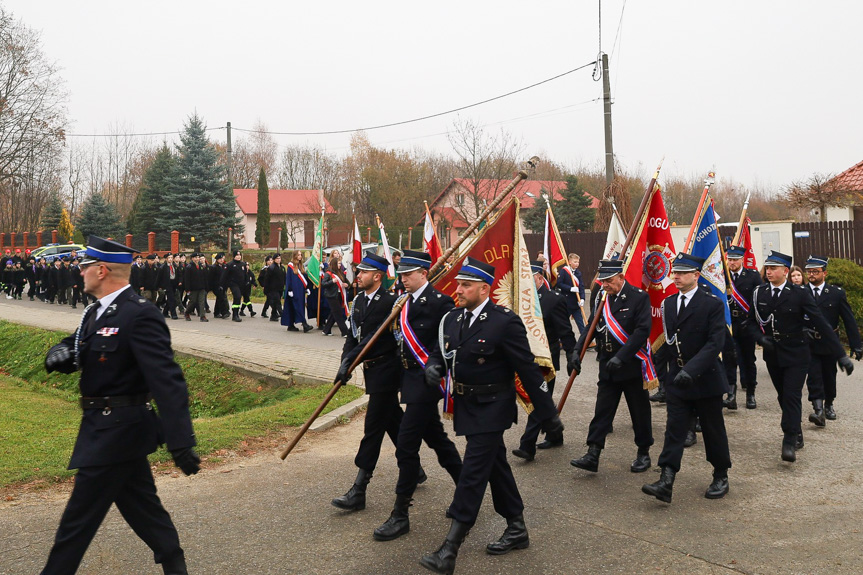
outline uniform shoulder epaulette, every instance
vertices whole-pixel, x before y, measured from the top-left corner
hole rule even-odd
[[[636,288],[637,292],[642,293],[644,293],[644,290],[640,288]]]
[[[512,312],[509,308],[496,304],[492,304],[488,307],[492,310],[507,314]]]
[[[842,287],[838,286],[831,286],[833,287],[839,291],[844,291]]]

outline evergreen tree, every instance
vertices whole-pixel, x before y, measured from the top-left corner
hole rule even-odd
[[[59,224],[57,228],[58,232],[58,238],[62,242],[69,242],[73,237],[75,229],[71,221],[69,213],[66,208],[62,208]]]
[[[280,246],[279,247],[282,252],[285,252],[290,244],[289,231],[287,221],[283,221],[281,225],[282,229]],[[286,264],[288,262],[284,261],[282,262]],[[285,258],[282,259],[285,260]]]
[[[201,244],[224,242],[228,227],[233,227],[236,233],[243,232],[239,221],[234,194],[227,180],[226,168],[218,163],[219,154],[207,137],[203,120],[194,114],[184,126],[184,130],[180,137],[181,143],[177,148],[179,156],[167,180],[166,194],[160,199],[160,208],[156,222],[156,227],[163,230],[178,230],[184,235],[194,236]]]
[[[255,241],[261,248],[267,245],[270,240],[270,219],[269,196],[269,190],[266,178],[265,169],[261,167],[259,175],[257,190],[258,190],[257,210],[256,223]]]
[[[144,174],[142,187],[132,206],[127,222],[129,233],[136,235],[142,235],[152,231],[169,233],[171,229],[158,229],[156,223],[157,218],[160,213],[160,207],[168,193],[168,181],[177,160],[166,143],[162,147],[157,153],[152,164]]]
[[[40,225],[43,230],[48,231],[59,229],[60,221],[63,210],[63,206],[58,193],[54,192],[50,196],[47,203],[43,208],[41,216]]]
[[[124,235],[124,228],[121,216],[115,206],[108,202],[100,193],[93,193],[84,201],[78,221],[78,228],[84,237],[95,235],[103,237],[119,238]]]
[[[593,223],[596,216],[596,210],[591,208],[594,198],[585,192],[583,187],[578,181],[577,177],[573,175],[567,175],[565,179],[567,184],[565,189],[560,192],[564,198],[553,206],[553,212],[560,232],[572,232],[592,230]]]

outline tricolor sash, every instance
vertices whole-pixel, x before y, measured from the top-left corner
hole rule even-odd
[[[603,314],[608,331],[621,345],[625,345],[629,338],[629,336],[616,319],[611,312],[609,299],[606,298],[603,308]],[[649,345],[645,345],[644,349],[640,347],[636,353],[636,357],[642,362],[642,373],[644,384],[649,384],[659,378],[652,360],[652,356]]]
[[[292,273],[296,274],[299,278],[301,282],[306,290],[308,288],[308,284],[306,279],[304,276],[304,274],[300,273],[295,270],[293,262],[289,262],[291,263],[288,263],[288,267]]]
[[[403,346],[407,347],[422,369],[424,370],[429,358],[429,353],[422,343],[417,337],[408,320],[409,307],[413,299],[413,295],[408,295],[400,312],[400,320],[402,340]],[[444,413],[452,413],[453,402],[452,395],[452,386],[449,375],[446,378],[441,380],[440,389],[445,401],[444,406]]]
[[[346,317],[349,317],[350,313],[348,308],[346,292],[345,288],[342,283],[338,276],[331,271],[327,270],[327,274],[331,276],[334,284],[338,286],[339,289],[341,306],[344,311]]]
[[[731,290],[731,297],[743,311],[747,313],[750,311],[750,307],[747,303],[743,297],[736,288],[733,281],[729,283]]]

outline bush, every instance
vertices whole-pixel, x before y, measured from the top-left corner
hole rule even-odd
[[[863,317],[863,267],[849,260],[834,258],[830,258],[827,270],[828,276],[826,281],[830,284],[841,286],[847,292],[847,298],[858,325]]]

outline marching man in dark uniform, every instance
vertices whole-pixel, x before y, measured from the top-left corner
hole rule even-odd
[[[232,315],[232,321],[237,322],[243,321],[239,316],[242,303],[242,287],[246,280],[246,269],[242,258],[242,254],[240,250],[234,250],[232,256],[232,261],[222,267],[221,276],[219,280],[219,285],[226,295],[229,290],[234,298],[231,305]]]
[[[592,324],[594,315],[601,314],[594,336],[597,340],[597,360],[600,364],[595,414],[590,424],[587,440],[588,450],[584,456],[571,461],[571,465],[592,472],[597,472],[600,455],[605,443],[606,436],[610,433],[621,395],[625,397],[633,423],[637,455],[631,466],[632,473],[645,472],[651,465],[649,450],[654,442],[652,433],[651,414],[648,392],[644,387],[645,373],[653,373],[653,368],[645,352],[652,326],[650,298],[646,292],[629,284],[623,275],[623,262],[616,260],[601,260],[597,275],[607,296],[605,301],[595,307],[587,324]],[[585,330],[574,349],[582,349],[586,342],[587,334]],[[575,370],[580,371],[581,367],[579,357],[574,353]]]
[[[733,289],[728,298],[732,322],[732,332],[737,361],[723,361],[729,386],[731,390],[723,406],[729,407],[733,403],[736,407],[737,371],[739,366],[741,387],[746,390],[746,409],[756,409],[755,391],[757,386],[757,374],[755,350],[756,342],[746,325],[750,322],[749,311],[752,306],[752,295],[755,289],[764,282],[757,271],[745,268],[743,265],[746,248],[738,246],[730,246],[727,252],[728,267],[732,277]]]
[[[852,360],[846,355],[838,337],[820,311],[810,290],[787,281],[788,270],[792,261],[791,257],[772,250],[764,263],[768,282],[755,289],[750,317],[754,320],[748,328],[763,348],[763,355],[782,410],[781,428],[784,434],[782,445],[782,460],[790,462],[796,461],[796,450],[802,448],[804,444],[801,428],[802,389],[811,361],[810,347],[805,329],[810,327],[819,334],[825,348],[844,371],[850,375],[854,367]]]
[[[79,329],[49,351],[45,361],[46,370],[67,373],[80,369],[83,417],[69,467],[78,469],[73,490],[60,522],[55,542],[43,571],[44,575],[75,573],[91,541],[112,504],[116,504],[123,517],[153,551],[155,562],[162,564],[165,575],[183,575],[187,573],[184,556],[174,524],[159,500],[147,456],[164,441],[178,467],[187,475],[198,473],[200,460],[192,448],[196,443],[189,412],[188,391],[181,369],[174,360],[169,331],[159,310],[130,287],[128,282],[132,260],[132,250],[121,244],[90,235],[86,256],[81,265],[86,292],[99,300],[84,311]],[[152,409],[151,398],[157,402],[159,415]]]
[[[354,461],[359,470],[354,483],[347,493],[332,500],[332,505],[344,510],[361,510],[365,508],[367,486],[372,476],[379,457],[384,435],[388,435],[396,446],[403,413],[398,396],[402,367],[397,351],[397,345],[391,330],[386,330],[365,355],[363,363],[365,385],[369,398],[364,427],[364,434]],[[358,266],[358,286],[362,291],[354,300],[351,312],[351,330],[343,347],[341,364],[334,381],[346,382],[349,378],[347,371],[352,362],[366,346],[379,327],[389,315],[396,300],[396,295],[381,288],[382,279],[387,272],[389,263],[385,258],[372,254],[367,254]]]
[[[532,261],[531,266],[542,313],[543,321],[552,361],[556,373],[560,371],[560,353],[562,345],[568,359],[566,372],[571,373],[575,368],[575,363],[572,358],[575,350],[575,340],[569,318],[569,312],[567,304],[564,298],[547,287],[544,277],[544,269],[541,261]],[[546,438],[541,444],[536,444],[540,430],[540,423],[531,413],[521,439],[519,447],[511,452],[515,456],[531,462],[535,457],[536,449],[547,449],[560,446],[564,443],[562,435],[553,442]],[[549,394],[553,394],[555,381],[548,382]]]
[[[454,393],[454,427],[456,434],[468,437],[463,466],[448,513],[452,520],[450,531],[438,551],[424,556],[419,563],[436,573],[453,574],[459,548],[476,519],[486,490],[490,483],[495,510],[507,520],[507,527],[500,539],[486,547],[488,554],[498,555],[529,547],[529,538],[523,516],[524,505],[507,461],[503,433],[516,421],[517,411],[514,373],[517,372],[549,440],[554,441],[562,435],[563,428],[550,394],[544,390],[543,376],[530,351],[524,322],[507,308],[493,304],[489,298],[495,271],[492,266],[467,257],[456,278],[458,285],[456,292],[463,307],[446,315],[441,324],[439,340],[426,368],[426,384],[436,389],[448,370]]]
[[[661,468],[660,481],[642,486],[643,492],[665,502],[671,502],[674,477],[679,471],[693,412],[699,417],[705,444],[706,459],[714,466],[713,479],[705,494],[705,498],[716,499],[724,497],[729,490],[727,472],[731,465],[727,436],[724,424],[722,398],[728,390],[727,380],[719,359],[726,340],[726,329],[724,306],[713,294],[699,288],[698,279],[705,259],[682,253],[673,260],[672,271],[678,292],[662,301],[662,315],[666,341],[657,353],[657,361],[667,363],[666,392],[667,419],[664,445],[658,461]]]
[[[807,286],[811,291],[819,309],[834,332],[838,333],[840,316],[844,324],[849,343],[856,360],[863,358],[863,344],[857,324],[843,288],[826,283],[828,258],[810,255],[805,267],[809,282]],[[814,332],[810,341],[811,357],[808,374],[807,385],[814,412],[809,415],[809,421],[820,427],[825,426],[827,419],[836,420],[836,415],[833,405],[836,395],[836,381],[837,369],[836,358],[832,349],[818,332]]]
[[[382,541],[392,540],[410,531],[408,510],[419,479],[420,465],[419,450],[423,440],[436,454],[441,465],[457,484],[462,467],[461,457],[443,427],[438,409],[439,402],[443,396],[441,386],[431,387],[425,385],[424,370],[429,358],[429,350],[433,350],[438,338],[438,330],[441,320],[454,306],[453,300],[430,285],[427,278],[431,263],[430,254],[406,249],[397,270],[407,295],[397,321],[396,335],[403,369],[401,383],[401,400],[406,406],[399,430],[396,453],[399,469],[394,508],[388,520],[374,531],[374,539]]]

